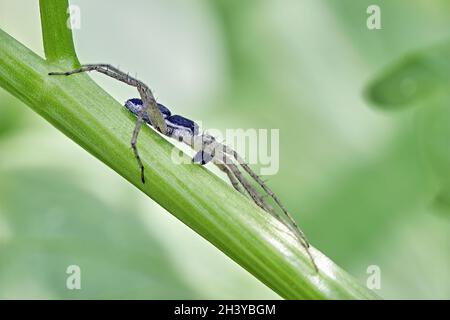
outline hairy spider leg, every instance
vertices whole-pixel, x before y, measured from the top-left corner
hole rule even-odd
[[[225,165],[221,163],[218,162],[214,164],[222,171],[227,174],[227,176],[231,183],[234,188],[239,192],[245,196],[247,196],[246,195],[242,189],[240,184],[239,182],[230,169]]]
[[[275,194],[268,186],[250,167],[245,161],[236,151],[225,145],[226,150],[225,152],[232,155],[236,160],[244,169],[261,187],[275,202],[287,217],[292,227],[291,229],[298,235],[301,243],[305,248],[313,264],[316,271],[318,272],[318,268],[312,255],[309,249],[310,247],[309,241],[304,233],[300,228],[292,216],[287,210],[280,200]]]
[[[228,176],[234,175],[233,179],[229,178],[232,184],[236,189],[236,180],[238,180],[256,204],[271,214],[276,214],[269,204],[267,204],[263,198],[253,186],[248,181],[229,157],[220,150],[222,145],[217,142],[212,136],[203,134],[199,135],[192,134],[192,132],[182,131],[172,131],[169,136],[174,139],[184,143],[191,147],[194,151],[199,151],[193,160],[196,158],[201,161],[199,154],[209,154],[208,161],[212,160],[215,165],[220,164],[219,169],[223,169],[226,168],[226,172]]]
[[[137,116],[136,122],[131,139],[131,147],[140,169],[141,180],[144,184],[145,182],[144,166],[137,147],[137,141],[140,130],[144,121],[143,118],[147,114],[155,128],[165,135],[167,131],[167,127],[162,114],[159,109],[153,94],[149,87],[139,80],[134,78],[114,67],[108,64],[86,64],[77,69],[65,72],[52,72],[48,75],[62,75],[67,76],[79,73],[94,71],[102,73],[106,75],[129,85],[137,88],[143,102],[143,107]]]
[[[273,215],[280,221],[282,221],[278,214],[276,214],[275,210],[269,205],[266,202],[245,178],[231,159],[226,156],[227,154],[233,157],[242,168],[258,183],[268,196],[270,196],[277,204],[286,216],[289,222],[288,227],[299,237],[297,237],[309,256],[316,271],[318,272],[318,268],[312,255],[309,249],[310,245],[305,235],[293,218],[275,194],[260,177],[256,174],[239,154],[230,147],[224,144],[217,142],[214,137],[208,135],[207,139],[204,139],[208,145],[204,145],[202,150],[199,152],[205,152],[213,154],[211,147],[214,143],[216,145],[212,147],[216,154],[213,158],[217,157],[217,148],[220,148],[224,154],[222,158],[227,166],[231,161],[231,166],[228,166],[229,168],[247,191],[257,205]]]
[[[309,244],[304,234],[300,229],[292,217],[287,210],[282,204],[280,200],[261,178],[256,174],[239,154],[234,150],[230,147],[217,141],[215,138],[207,134],[202,134],[203,142],[203,148],[196,155],[193,160],[198,162],[202,165],[217,157],[214,153],[216,153],[218,149],[223,151],[224,155],[225,154],[231,155],[242,167],[261,187],[266,193],[269,196],[273,199],[282,210],[285,214],[294,228],[296,233],[305,240],[307,246],[309,247]],[[232,164],[234,162],[225,156],[223,156],[223,160],[230,160]],[[205,157],[203,153],[210,154],[210,156]]]
[[[261,187],[277,204],[281,209],[300,235],[305,241],[309,245],[305,235],[300,229],[295,221],[286,208],[281,202],[280,200],[275,194],[261,178],[256,174],[239,154],[234,150],[228,146],[225,146],[226,150],[224,151],[228,154],[232,155],[236,160],[244,169]]]

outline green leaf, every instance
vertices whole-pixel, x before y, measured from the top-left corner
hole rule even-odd
[[[428,102],[426,108],[421,108],[417,114],[418,122],[418,131],[420,139],[423,157],[427,160],[430,167],[433,171],[437,184],[437,193],[434,200],[434,206],[442,212],[450,213],[450,144],[449,140],[450,134],[450,92],[449,94]]]
[[[412,54],[407,55],[382,72],[369,86],[366,92],[367,98],[379,108],[389,110],[394,110],[419,103],[431,98],[435,95],[443,92],[447,92],[450,84],[450,61],[448,58],[450,55],[450,44],[446,44],[438,47],[435,47]]]
[[[408,106],[422,106],[418,113],[418,132],[420,139],[420,146],[422,150],[424,159],[428,161],[437,181],[437,191],[434,201],[436,208],[447,212],[450,208],[450,151],[448,139],[450,132],[450,109],[449,105],[450,99],[450,42],[433,47],[408,55],[383,72],[383,74],[370,85],[367,92],[369,99],[381,109],[393,110]]]

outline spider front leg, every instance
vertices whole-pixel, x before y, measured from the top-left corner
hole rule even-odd
[[[159,109],[153,94],[149,87],[141,81],[131,76],[108,64],[86,64],[77,69],[64,72],[50,72],[49,75],[53,76],[58,75],[69,76],[74,74],[95,71],[106,75],[131,86],[137,88],[143,102],[143,112],[148,114],[153,126],[159,131],[165,135],[167,131],[167,126],[164,120],[164,118]]]
[[[136,124],[133,133],[131,141],[131,147],[139,166],[141,174],[141,182],[145,184],[144,167],[137,148],[137,141],[140,130],[142,126],[144,116],[148,115],[153,126],[155,128],[163,134],[167,134],[167,126],[164,120],[164,118],[149,87],[142,82],[134,78],[114,67],[108,64],[87,64],[89,65],[84,65],[77,69],[64,72],[52,72],[48,75],[62,75],[67,76],[79,73],[94,71],[102,73],[117,80],[137,88],[143,102],[143,107],[141,111],[137,116]]]
[[[141,180],[144,185],[145,183],[145,169],[138,151],[137,145],[137,141],[138,135],[143,123],[143,116],[139,116],[137,119],[133,132],[131,140],[131,147],[132,149],[139,166],[140,170]]]

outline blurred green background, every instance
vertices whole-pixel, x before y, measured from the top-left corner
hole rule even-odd
[[[362,282],[366,282],[368,265],[378,265],[381,269],[381,289],[376,292],[384,298],[450,298],[450,25],[450,2],[446,0],[281,0],[158,0],[106,1],[72,0],[81,10],[81,29],[73,31],[80,60],[84,63],[107,62],[138,75],[153,88],[159,100],[178,113],[201,120],[205,128],[280,128],[280,173],[270,178],[270,184],[294,214],[314,245]],[[263,299],[279,297],[228,258],[63,135],[9,94],[0,89],[0,298],[38,298]],[[0,27],[42,55],[38,2],[26,0],[0,0]],[[92,75],[120,102],[137,95],[134,90],[103,77]],[[80,265],[82,273],[82,290],[66,290],[66,267],[72,264]],[[371,3],[381,6],[382,30],[368,30],[366,9]]]

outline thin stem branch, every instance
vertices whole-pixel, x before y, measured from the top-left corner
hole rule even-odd
[[[74,45],[70,22],[70,16],[68,10],[68,0],[40,0],[40,7],[41,23],[43,38],[44,50],[47,61],[66,62],[69,67],[74,68],[78,66],[79,64]]]

